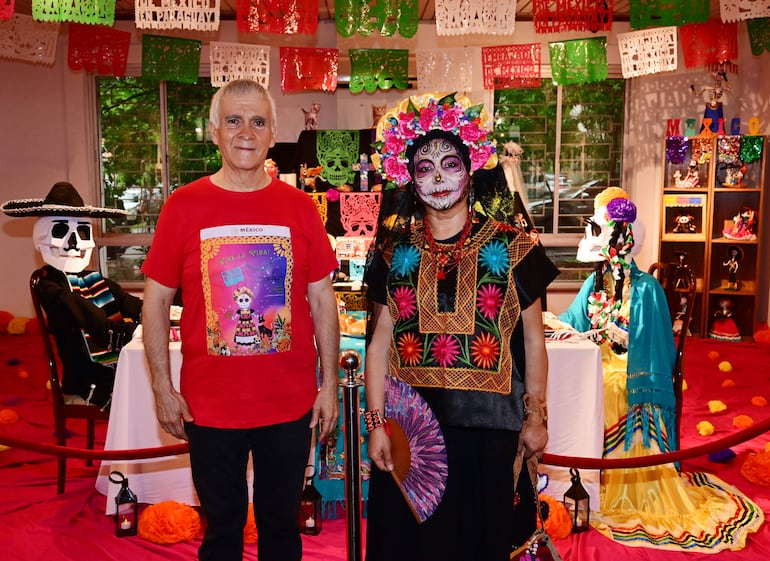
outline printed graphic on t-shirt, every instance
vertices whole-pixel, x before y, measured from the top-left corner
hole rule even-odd
[[[272,353],[290,350],[291,344],[291,328],[290,273],[293,263],[289,227],[261,225],[228,225],[201,230],[201,266],[206,312],[208,351],[210,355],[237,356]]]

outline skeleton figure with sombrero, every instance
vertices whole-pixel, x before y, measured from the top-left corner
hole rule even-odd
[[[62,388],[66,401],[71,403],[86,402],[102,407],[108,406],[114,381],[114,364],[121,347],[129,340],[140,320],[142,300],[124,291],[120,285],[102,276],[100,272],[87,269],[95,244],[93,239],[91,218],[115,218],[125,216],[125,210],[87,206],[71,183],[57,182],[51,189],[45,199],[24,199],[7,201],[0,208],[6,214],[13,217],[38,217],[33,229],[34,244],[46,265],[42,268],[43,277],[37,286],[38,296],[48,318],[49,326],[54,336],[63,367]]]

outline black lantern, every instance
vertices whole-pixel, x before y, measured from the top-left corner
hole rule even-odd
[[[306,466],[306,479],[305,486],[301,495],[299,517],[299,524],[300,532],[307,535],[318,535],[322,529],[322,496],[314,486],[313,478],[317,469],[312,465]],[[307,468],[310,468],[310,475],[307,475]]]
[[[116,526],[116,536],[121,537],[133,536],[137,535],[138,515],[138,502],[137,497],[133,491],[128,487],[128,478],[119,471],[112,471],[109,476],[110,481],[114,483],[119,483],[121,487],[115,498],[116,507],[114,518]]]
[[[589,529],[590,506],[590,502],[588,493],[582,485],[578,470],[570,467],[571,482],[571,486],[565,493],[563,499],[563,503],[572,521],[572,533],[578,533],[583,532]]]

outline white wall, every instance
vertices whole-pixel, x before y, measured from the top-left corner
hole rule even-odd
[[[89,204],[96,204],[97,169],[95,140],[87,134],[89,120],[93,119],[93,104],[88,87],[90,76],[67,69],[67,25],[62,26],[55,65],[48,67],[0,59],[0,102],[5,110],[0,145],[0,200],[44,197],[55,181],[68,180],[76,186]],[[579,33],[543,36],[535,34],[531,23],[517,22],[514,35],[497,37],[437,37],[434,25],[422,24],[415,38],[337,37],[333,22],[321,23],[315,36],[238,35],[234,22],[228,20],[217,33],[185,35],[203,41],[224,41],[271,45],[271,89],[279,111],[279,141],[294,142],[304,126],[303,108],[308,109],[313,101],[321,102],[318,129],[356,129],[371,126],[371,105],[395,105],[406,93],[397,91],[352,94],[342,87],[335,93],[281,93],[280,85],[279,46],[340,48],[340,76],[349,73],[347,51],[351,48],[407,48],[412,52],[424,48],[470,48],[480,69],[480,46],[542,42],[544,73],[549,73],[547,42],[587,36]],[[638,260],[642,269],[657,258],[662,169],[662,144],[667,118],[701,117],[702,105],[689,96],[689,83],[701,83],[707,78],[705,71],[684,71],[631,79],[628,83],[629,106],[624,149],[624,184],[639,208],[639,216],[647,225],[647,239]],[[10,218],[0,213],[0,240],[5,258],[0,283],[0,308],[16,315],[33,315],[28,290],[29,273],[41,263],[31,243],[33,219]],[[728,119],[739,115],[745,124],[751,116],[759,116],[763,134],[770,132],[770,80],[760,80],[762,67],[770,64],[770,52],[757,57],[751,55],[744,22],[738,26],[740,37],[740,77],[730,76],[735,92],[726,112]],[[132,31],[132,44],[129,56],[129,73],[141,70],[141,37],[130,22],[117,22],[116,28]],[[608,39],[608,60],[611,71],[620,68],[615,33],[628,31],[628,23],[616,23]],[[549,308],[558,313],[571,302],[571,293],[555,293],[549,296]],[[490,96],[482,91],[481,70],[473,76],[472,98],[490,102]],[[770,259],[764,259],[763,292],[768,293]],[[205,43],[201,58],[204,73],[209,55]],[[766,319],[768,302],[765,296],[760,316]],[[410,74],[414,75],[414,57],[410,56]]]

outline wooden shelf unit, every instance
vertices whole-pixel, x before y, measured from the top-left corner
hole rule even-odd
[[[762,155],[759,159],[746,163],[735,157],[734,147],[741,142],[741,137],[709,137],[673,137],[664,140],[663,190],[658,261],[665,263],[679,263],[681,252],[686,254],[685,262],[692,269],[697,281],[697,292],[693,311],[692,332],[706,338],[722,297],[733,301],[732,316],[743,339],[752,337],[756,323],[762,246],[760,221],[769,217],[763,215],[767,176],[767,137],[763,137]],[[755,211],[756,221],[753,228],[756,239],[735,239],[725,236],[735,224],[734,219],[747,207]],[[734,252],[740,257],[736,274],[737,289],[730,286],[727,263]]]

